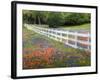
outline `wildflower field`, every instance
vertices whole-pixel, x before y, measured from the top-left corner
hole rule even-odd
[[[32,31],[28,30],[24,27],[23,28],[23,59],[22,57],[23,61],[23,69],[34,69],[49,68],[67,67],[75,67],[90,66],[91,64],[91,59],[90,52],[88,51],[76,49],[70,47],[62,43],[56,41],[49,38],[36,33]]]

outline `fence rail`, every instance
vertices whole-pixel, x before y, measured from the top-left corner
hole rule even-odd
[[[37,25],[33,25],[25,24],[25,27],[28,29],[40,34],[48,37],[57,41],[59,41],[71,47],[80,49],[89,50],[91,49],[91,43],[90,32],[88,31],[74,31],[76,30],[72,31],[59,29],[49,28],[44,28],[39,26],[39,28]]]

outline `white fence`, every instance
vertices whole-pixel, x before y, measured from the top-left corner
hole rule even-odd
[[[90,33],[87,31],[71,31],[59,29],[49,28],[44,28],[33,25],[24,24],[26,25],[24,26],[28,28],[26,29],[33,30],[35,32],[48,37],[57,41],[59,41],[71,47],[80,49],[89,50],[91,49],[91,44]]]

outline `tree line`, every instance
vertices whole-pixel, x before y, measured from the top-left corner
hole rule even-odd
[[[40,24],[38,25],[46,24],[50,26],[48,27],[57,27],[69,25],[78,25],[86,23],[90,23],[90,19],[91,17],[90,13],[79,13],[65,12],[57,12],[43,11],[39,11],[27,10],[23,10],[23,23],[34,24]]]

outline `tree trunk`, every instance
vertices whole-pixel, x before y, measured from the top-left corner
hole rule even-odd
[[[34,24],[36,24],[36,15],[34,18]]]
[[[38,23],[41,24],[40,17],[38,15]]]

